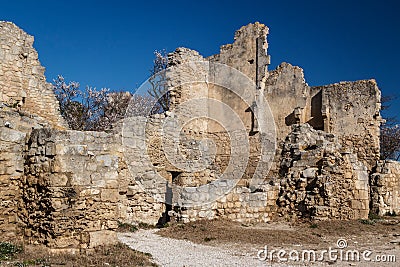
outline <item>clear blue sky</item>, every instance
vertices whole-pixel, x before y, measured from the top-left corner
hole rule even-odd
[[[235,30],[248,23],[258,21],[270,27],[269,50],[272,59],[271,70],[284,61],[302,67],[305,72],[306,81],[311,85],[319,85],[332,83],[344,80],[353,80],[375,78],[384,95],[399,94],[400,74],[400,1],[341,0],[271,1],[217,1],[124,1],[120,0],[106,1],[63,0],[23,1],[14,0],[1,2],[0,11],[0,19],[13,22],[35,37],[35,47],[38,51],[42,65],[46,67],[46,75],[49,82],[60,73],[68,80],[78,81],[83,85],[91,85],[99,88],[106,87],[116,90],[131,90],[139,86],[148,76],[152,62],[154,50],[159,49],[173,50],[177,47],[183,46],[195,49],[206,57],[219,52],[219,46],[232,42]],[[390,115],[400,115],[400,99],[392,104]]]

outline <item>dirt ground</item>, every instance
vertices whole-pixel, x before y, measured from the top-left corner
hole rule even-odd
[[[178,239],[183,239],[198,243],[219,247],[232,248],[243,254],[252,254],[256,257],[259,252],[267,246],[269,254],[273,250],[284,250],[288,252],[295,249],[301,253],[304,249],[317,251],[317,257],[324,255],[324,260],[308,261],[306,265],[337,264],[343,266],[399,266],[400,258],[400,217],[389,216],[368,220],[340,221],[325,221],[317,222],[303,221],[295,223],[279,222],[252,225],[220,220],[200,221],[187,224],[175,224],[158,232],[162,236]],[[344,251],[345,256],[329,257],[325,254],[318,254],[330,248]],[[356,257],[351,259],[351,254],[345,254],[354,250],[360,251],[360,261]],[[282,262],[275,254],[271,263]],[[367,250],[371,251],[371,254],[366,254],[366,259],[361,255]],[[258,255],[262,257],[266,254],[262,253]],[[297,259],[292,259],[295,263]]]
[[[11,244],[2,242],[0,245],[0,267],[7,266],[30,267],[96,267],[100,266],[113,267],[124,267],[141,266],[145,267],[158,266],[152,262],[151,255],[132,250],[126,245],[119,243],[114,245],[100,246],[93,251],[87,254],[83,254],[73,255],[64,253],[56,254],[49,253],[48,249],[43,246],[32,246],[34,245],[19,246],[9,245]]]

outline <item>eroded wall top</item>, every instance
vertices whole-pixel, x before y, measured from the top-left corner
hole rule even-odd
[[[234,43],[221,46],[220,50],[220,54],[214,55],[208,58],[212,62],[216,62],[228,65],[240,71],[256,82],[259,87],[262,83],[257,82],[264,80],[268,70],[267,68],[270,63],[270,57],[267,53],[268,44],[267,41],[267,36],[269,32],[269,28],[263,24],[257,22],[253,24],[251,23],[242,27],[235,32]]]
[[[34,38],[19,28],[14,23],[1,21],[0,24],[0,101],[7,104],[12,107],[18,108],[26,112],[40,116],[49,121],[52,126],[58,128],[64,128],[65,124],[60,114],[58,102],[52,90],[51,84],[47,83],[44,75],[45,69],[40,63],[38,59],[38,53],[33,47]]]

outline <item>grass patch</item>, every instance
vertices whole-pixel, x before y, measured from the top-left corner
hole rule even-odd
[[[22,249],[20,246],[7,242],[0,242],[0,261],[4,261],[9,260],[13,258],[15,254],[19,253],[23,250]]]
[[[143,222],[139,222],[138,225],[139,228],[142,229],[152,229],[156,228],[156,226],[148,224]]]
[[[138,227],[134,225],[127,223],[118,222],[118,229],[116,229],[120,232],[136,232],[138,229]]]
[[[371,220],[379,220],[383,218],[377,214],[370,212],[368,216],[368,219]]]
[[[153,229],[156,227],[152,225],[146,223],[140,222],[136,225],[127,223],[119,222],[118,223],[118,229],[116,229],[120,232],[135,232],[140,229]]]
[[[318,225],[314,223],[309,226],[309,227],[313,229],[318,228]]]
[[[26,246],[22,249],[13,250],[12,246],[19,247],[14,245],[10,246],[7,246],[6,255],[12,255],[10,259],[0,261],[0,266],[12,266],[25,267],[32,266],[49,267],[64,266],[68,267],[79,266],[97,266],[120,267],[143,266],[147,267],[158,266],[151,261],[151,255],[147,253],[143,253],[130,249],[126,244],[118,243],[114,245],[99,246],[85,254],[84,253],[75,255],[64,253],[54,254],[50,254],[45,246]]]

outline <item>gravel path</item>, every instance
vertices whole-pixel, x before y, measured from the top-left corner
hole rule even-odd
[[[329,262],[301,263],[287,264],[274,262],[273,264],[265,261],[261,261],[257,259],[255,250],[249,253],[249,248],[244,244],[237,246],[242,249],[241,251],[226,246],[222,247],[216,247],[198,244],[185,240],[174,239],[160,236],[156,234],[159,229],[153,229],[149,230],[139,230],[133,233],[118,233],[119,240],[132,248],[132,249],[146,253],[150,253],[157,264],[161,266],[175,267],[180,267],[199,266],[203,267],[214,266],[267,266],[281,267],[294,266],[332,266],[337,267],[362,266],[390,267],[399,266],[397,262],[391,263],[367,262],[363,261],[359,262]],[[393,246],[387,247],[373,247],[376,254],[396,255],[396,259],[400,259],[400,250]]]
[[[159,229],[153,229],[149,230],[140,230],[134,233],[122,233],[118,235],[120,241],[128,245],[133,249],[143,252],[151,254],[158,265],[171,267],[196,266],[266,266],[265,263],[258,260],[253,256],[246,254],[241,255],[236,251],[209,246],[197,244],[184,240],[180,240],[163,237],[156,234]]]

